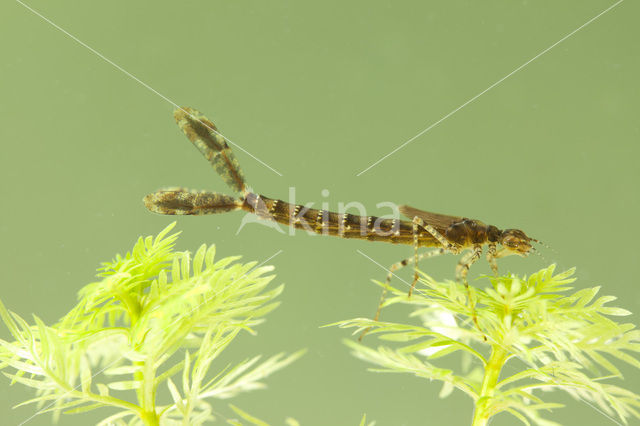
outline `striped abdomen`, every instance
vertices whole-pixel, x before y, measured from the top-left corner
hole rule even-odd
[[[279,223],[319,234],[373,241],[382,241],[397,244],[413,244],[413,226],[411,222],[394,219],[381,218],[374,216],[362,216],[345,213],[339,213],[323,210],[314,209],[292,204],[249,192],[245,197],[241,206],[243,210],[253,213],[263,219],[273,220]],[[441,245],[426,230],[419,228],[419,246],[428,246],[432,247]]]

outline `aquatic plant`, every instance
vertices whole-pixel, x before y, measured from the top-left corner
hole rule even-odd
[[[458,388],[474,401],[473,426],[486,426],[490,418],[500,413],[509,413],[527,426],[531,423],[547,426],[559,424],[541,417],[541,413],[563,406],[559,403],[543,401],[539,391],[562,390],[609,416],[625,423],[629,417],[639,417],[640,396],[610,382],[623,376],[614,363],[615,359],[640,369],[640,362],[636,356],[640,350],[640,333],[633,324],[616,322],[611,317],[630,315],[627,310],[607,305],[617,298],[610,296],[596,297],[601,287],[585,288],[571,293],[574,269],[554,275],[555,264],[526,278],[513,276],[488,277],[491,286],[485,289],[471,288],[481,332],[471,321],[472,313],[464,286],[453,281],[437,282],[423,273],[421,283],[425,285],[408,300],[406,290],[387,286],[392,295],[384,305],[404,304],[414,308],[411,316],[420,318],[422,325],[382,322],[359,318],[333,324],[345,328],[355,328],[355,334],[371,327],[368,335],[375,335],[389,344],[373,347],[350,340],[344,341],[358,358],[377,365],[372,371],[406,373],[444,383],[439,396],[445,397]],[[435,365],[455,353],[463,353],[463,359],[470,360],[457,371]]]
[[[0,367],[13,383],[20,383],[36,389],[38,396],[21,404],[37,404],[40,413],[52,412],[56,421],[61,413],[78,413],[109,406],[118,411],[102,421],[100,425],[178,425],[199,425],[217,416],[210,401],[229,397],[263,387],[262,379],[301,356],[302,351],[290,355],[278,354],[262,361],[256,356],[223,368],[214,374],[209,374],[215,361],[241,331],[250,331],[279,304],[273,300],[281,293],[283,286],[266,289],[274,275],[267,275],[273,268],[252,263],[237,264],[238,256],[215,260],[215,246],[201,246],[192,257],[189,252],[178,252],[173,250],[178,234],[169,235],[173,223],[155,237],[140,238],[130,252],[103,264],[99,270],[99,280],[83,287],[78,293],[79,301],[57,324],[49,326],[34,314],[33,325],[9,310],[0,301],[0,315],[15,341],[0,340]],[[172,400],[160,405],[156,395],[162,386],[167,388]],[[236,407],[231,408],[248,423],[252,417]],[[126,399],[134,393],[135,401]]]

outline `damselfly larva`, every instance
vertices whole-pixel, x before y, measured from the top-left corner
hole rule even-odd
[[[237,210],[243,210],[254,214],[261,218],[324,235],[338,236],[344,238],[412,245],[414,249],[413,257],[398,262],[390,267],[386,280],[388,285],[394,272],[410,263],[414,263],[414,276],[409,292],[410,297],[418,279],[417,264],[421,259],[447,253],[459,254],[466,252],[459,260],[456,270],[456,278],[464,284],[472,313],[471,317],[476,326],[480,330],[475,309],[467,279],[468,270],[481,256],[486,245],[487,259],[493,271],[497,274],[497,259],[509,255],[528,256],[534,249],[531,243],[537,241],[518,229],[500,229],[477,220],[428,212],[404,205],[399,207],[399,211],[411,220],[390,219],[313,209],[264,196],[249,190],[240,167],[224,136],[220,134],[213,123],[196,110],[187,107],[176,109],[174,116],[179,126],[188,138],[201,152],[227,184],[240,195],[236,197],[209,191],[196,191],[180,188],[163,189],[147,195],[144,199],[145,206],[152,212],[169,215],[199,215],[221,213]],[[378,320],[386,292],[385,287],[373,320]],[[418,247],[431,247],[436,249],[419,254]]]

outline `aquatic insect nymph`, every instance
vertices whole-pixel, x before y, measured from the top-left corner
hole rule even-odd
[[[170,215],[200,215],[242,210],[255,214],[261,218],[325,235],[330,235],[350,239],[360,239],[410,245],[414,246],[414,256],[396,263],[390,267],[386,280],[389,284],[394,271],[413,262],[415,266],[421,259],[445,253],[457,254],[468,251],[459,261],[456,270],[456,278],[464,283],[472,310],[472,319],[479,328],[467,280],[468,269],[482,256],[483,247],[487,245],[487,259],[493,271],[497,274],[497,259],[514,254],[525,257],[534,250],[531,243],[537,241],[518,229],[501,230],[478,220],[429,212],[405,205],[399,207],[399,211],[412,221],[358,215],[313,209],[260,195],[249,190],[237,160],[230,149],[226,140],[217,130],[216,126],[197,110],[185,107],[176,110],[174,116],[179,126],[192,143],[196,146],[227,184],[241,196],[236,197],[209,191],[196,191],[180,188],[171,188],[157,191],[144,197],[145,206],[153,212]],[[414,278],[409,294],[413,291],[418,279],[418,272],[414,267]],[[436,249],[418,254],[418,247],[432,247]],[[384,291],[375,316],[377,321],[385,295]]]

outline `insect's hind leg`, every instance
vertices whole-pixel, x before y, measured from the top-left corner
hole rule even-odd
[[[411,258],[407,258],[393,264],[390,268],[385,280],[385,286],[379,302],[378,306],[374,320],[378,320],[382,305],[385,301],[387,289],[390,284],[392,277],[396,271],[412,263],[414,264],[414,269],[417,270],[417,262],[427,258],[436,256],[444,254],[445,250],[443,248],[421,253]],[[415,286],[415,282],[411,286],[409,295]]]
[[[424,222],[422,218],[415,216],[412,221],[413,227],[413,231],[414,263],[414,278],[409,293],[409,298],[419,278],[417,267],[418,259],[418,252],[420,232],[420,228],[424,229],[436,239],[442,246],[441,253],[447,251],[455,254],[459,252],[459,248],[450,242],[439,232],[432,226]]]
[[[484,340],[486,341],[487,339],[479,325],[475,307],[475,303],[472,298],[471,291],[467,279],[468,272],[470,268],[482,255],[482,245],[475,245],[472,252],[462,257],[458,263],[456,270],[456,279],[464,284],[467,294],[468,301],[471,311],[472,320],[477,328],[482,334]]]
[[[448,240],[437,230],[432,226],[424,222],[424,220],[417,216],[415,216],[412,221],[413,225],[414,245],[417,245],[418,227],[422,227],[438,241],[446,251],[454,254],[458,254],[460,250],[457,246],[453,244]]]
[[[417,268],[417,262],[426,258],[433,257],[445,253],[445,248],[440,248],[432,251],[424,252],[402,260],[393,264],[389,269],[385,280],[385,284],[378,304],[374,318],[374,321],[378,321],[384,301],[386,300],[387,291],[394,273],[400,269],[412,263],[413,263],[415,268]],[[363,332],[359,338],[360,341],[370,329],[370,327],[363,331]],[[415,280],[411,288],[412,290],[415,285]],[[414,279],[417,280],[414,275]]]

